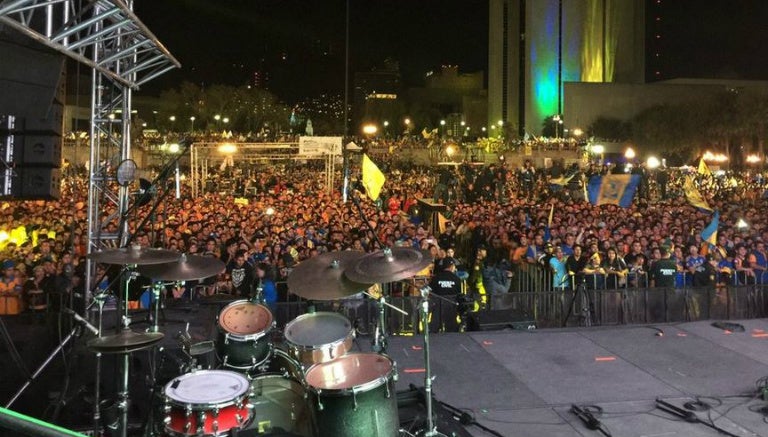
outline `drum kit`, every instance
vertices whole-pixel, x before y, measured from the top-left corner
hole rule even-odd
[[[365,294],[376,300],[380,312],[372,352],[352,352],[356,332],[349,320],[341,313],[310,310],[287,323],[281,333],[284,341],[276,341],[276,322],[270,309],[257,299],[214,299],[223,306],[217,316],[215,346],[194,351],[188,334],[182,337],[188,357],[216,349],[217,365],[207,369],[195,364],[180,367],[180,374],[171,378],[158,393],[162,405],[150,415],[163,420],[151,421],[144,435],[164,435],[173,437],[259,435],[338,437],[380,436],[395,437],[401,434],[395,385],[398,376],[396,362],[386,354],[385,306],[408,315],[387,302],[387,295],[372,296],[366,291],[374,284],[395,282],[410,278],[433,262],[428,252],[409,248],[392,248],[372,253],[346,251],[325,253],[299,263],[288,276],[287,284],[290,292],[311,301],[334,301]],[[199,280],[219,273],[224,267],[222,262],[213,258],[179,254],[171,251],[133,247],[89,254],[92,261],[127,266],[156,281],[180,281]],[[121,354],[123,358],[117,397],[119,416],[115,435],[127,437],[129,401],[129,355],[135,351],[152,348],[164,337],[157,327],[160,287],[154,287],[154,325],[145,332],[132,331],[126,310],[119,333],[92,338],[87,346],[98,354]],[[429,329],[424,328],[424,339],[426,404],[428,414],[426,428],[417,435],[440,436],[432,417],[431,374],[429,362]],[[420,311],[422,326],[427,327],[430,290],[425,286]]]

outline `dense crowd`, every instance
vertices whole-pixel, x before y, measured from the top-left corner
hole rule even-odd
[[[696,176],[700,192],[721,215],[716,246],[703,242],[701,232],[712,221],[712,214],[687,205],[682,190],[683,170],[668,169],[642,172],[644,183],[631,207],[594,206],[583,200],[583,177],[616,170],[605,167],[535,169],[528,163],[517,169],[504,163],[440,168],[395,167],[379,157],[379,163],[387,178],[382,195],[375,203],[360,193],[359,172],[353,167],[351,200],[344,202],[339,187],[329,191],[322,181],[321,170],[289,164],[264,167],[247,183],[251,190],[229,189],[219,193],[215,184],[197,198],[191,198],[189,189],[182,189],[181,197],[163,196],[156,206],[152,201],[129,214],[129,233],[133,243],[220,258],[227,267],[219,276],[203,282],[208,291],[249,295],[255,282],[265,277],[281,286],[296,264],[319,253],[349,249],[370,252],[386,247],[414,247],[429,251],[439,267],[447,252],[459,271],[469,272],[469,289],[482,288],[489,293],[572,288],[582,283],[594,288],[764,283],[767,264],[765,246],[768,236],[763,179],[760,174],[734,173],[722,176]],[[3,271],[0,281],[0,293],[22,295],[25,306],[34,307],[37,293],[66,293],[83,289],[87,244],[87,180],[83,174],[68,176],[63,183],[61,201],[5,201],[0,207]],[[427,221],[422,198],[448,203],[439,225]],[[118,232],[114,205],[99,212],[108,232]],[[664,278],[658,270],[672,262],[674,279]],[[109,282],[94,277],[91,285],[102,286]],[[235,172],[218,178],[238,178],[245,174]],[[550,182],[568,175],[568,184]]]

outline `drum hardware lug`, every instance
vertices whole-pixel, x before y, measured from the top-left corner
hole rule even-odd
[[[229,344],[229,334],[226,334],[224,340],[224,344],[227,345]]]
[[[201,411],[198,416],[198,427],[197,431],[200,435],[204,434],[205,423],[207,418],[206,412],[205,411]]]
[[[172,407],[168,404],[166,403],[163,408],[163,412],[167,414],[168,414],[172,411]]]
[[[189,421],[188,419],[184,426],[184,434],[188,434],[192,426],[190,419]]]
[[[218,422],[217,420],[213,420],[211,427],[213,432],[216,433],[218,432]]]
[[[243,424],[243,417],[238,413],[236,413],[235,416],[236,421],[239,427],[240,426]]]
[[[357,393],[357,391],[354,387],[352,390],[353,400],[353,411],[357,411],[358,405],[356,397]]]
[[[168,425],[170,425],[172,419],[171,419],[170,415],[166,415],[163,420],[163,424],[167,426]]]
[[[317,397],[318,411],[323,411],[324,409],[321,398],[322,394],[322,390],[318,389],[317,392]]]

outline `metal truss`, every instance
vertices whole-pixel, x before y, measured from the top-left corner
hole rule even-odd
[[[128,243],[129,229],[127,219],[130,199],[128,186],[119,186],[116,181],[116,171],[120,164],[131,158],[131,106],[132,90],[174,68],[179,68],[180,64],[137,17],[132,10],[133,2],[117,0],[0,0],[0,22],[44,45],[92,68],[88,219],[88,253],[111,247],[121,247]],[[95,267],[89,258],[86,267],[86,289],[91,290]]]
[[[138,18],[132,11],[132,2],[127,4],[120,0],[5,0],[0,3],[0,22],[4,23],[37,41],[90,67],[117,83],[134,89],[172,69],[180,67],[179,63]]]
[[[229,144],[234,145],[236,149],[234,156],[238,162],[276,162],[288,160],[324,160],[324,183],[329,194],[333,188],[335,169],[335,160],[339,155],[330,154],[312,155],[303,155],[299,153],[299,143],[245,143],[229,142]],[[219,163],[225,158],[219,150],[222,143],[210,142],[201,142],[190,145],[190,182],[192,189],[192,196],[196,197],[202,194],[204,187],[209,175],[208,168]]]

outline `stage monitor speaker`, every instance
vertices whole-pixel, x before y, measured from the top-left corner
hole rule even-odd
[[[506,309],[508,310],[493,310],[470,313],[467,325],[469,331],[482,331],[503,330],[507,329],[516,330],[532,330],[536,329],[536,324],[534,319],[523,313]]]

